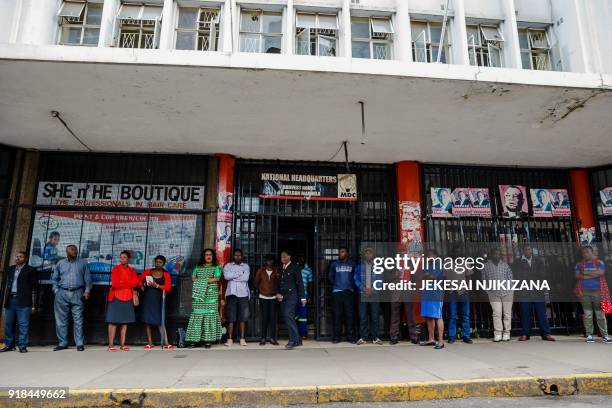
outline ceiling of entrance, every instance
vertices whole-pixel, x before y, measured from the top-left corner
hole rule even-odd
[[[344,139],[348,141],[349,161],[389,163],[404,160],[431,162],[573,167],[612,163],[612,92],[529,85],[502,84],[457,80],[281,70],[95,63],[0,60],[0,143],[35,149],[85,150],[49,112],[58,111],[77,136],[94,151],[201,153],[228,153],[239,157],[302,160],[344,160],[343,151],[335,155]],[[360,106],[358,101],[365,101],[366,137],[362,139]]]

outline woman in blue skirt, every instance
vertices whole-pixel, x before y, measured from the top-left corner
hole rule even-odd
[[[443,335],[444,329],[444,323],[442,317],[443,292],[439,290],[421,290],[421,316],[425,318],[428,330],[428,340],[420,343],[421,346],[434,346],[435,349],[444,349],[444,343]],[[438,281],[444,279],[444,271],[442,267],[442,259],[435,250],[427,250],[426,266],[423,270],[423,280],[431,280]],[[435,341],[435,331],[436,327],[438,332],[438,342]]]

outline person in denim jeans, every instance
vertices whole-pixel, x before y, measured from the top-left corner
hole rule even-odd
[[[468,292],[464,290],[455,290],[448,292],[449,317],[448,326],[448,343],[451,344],[456,341],[457,331],[457,320],[459,311],[461,319],[460,323],[461,327],[462,341],[469,344],[472,344],[470,324],[470,301]],[[473,273],[472,268],[464,268],[464,270],[448,270],[446,274],[446,279],[458,281],[462,281],[469,280]],[[461,249],[458,245],[451,249],[451,256],[457,258],[465,255],[461,253]]]
[[[381,277],[373,272],[373,263],[374,253],[372,248],[365,248],[363,251],[362,262],[356,266],[354,277],[355,284],[358,288],[360,299],[359,305],[360,335],[357,345],[365,344],[369,340],[378,345],[382,345],[383,343],[379,336],[380,305],[378,292],[373,290],[375,281],[382,281]]]

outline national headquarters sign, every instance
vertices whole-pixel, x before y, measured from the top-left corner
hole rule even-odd
[[[355,174],[332,174],[328,175],[314,174],[280,173],[271,173],[263,172],[261,175],[261,183],[260,198],[267,198],[291,199],[304,200],[357,201],[357,179]]]

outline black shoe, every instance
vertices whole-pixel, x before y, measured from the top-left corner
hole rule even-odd
[[[285,347],[285,349],[290,350],[294,349],[295,348],[295,344],[291,343],[288,343]]]
[[[469,338],[466,338],[465,337],[461,340],[465,343],[469,344],[473,344],[473,340],[471,338],[467,337]]]
[[[14,351],[15,349],[15,347],[11,347],[5,346],[4,348],[0,349],[0,352],[7,352]]]
[[[271,345],[273,345],[278,346],[279,344],[277,340],[276,339],[272,339],[269,341]]]
[[[80,346],[77,346],[76,350],[80,352],[85,350],[84,346],[82,345],[78,345]]]
[[[340,343],[340,340],[338,339],[333,339],[332,342],[332,344],[336,344]]]
[[[391,339],[390,342],[391,345],[395,345],[400,341],[397,339]]]
[[[19,352],[22,353],[27,353],[28,351],[26,347],[22,347],[24,348],[19,348]]]
[[[448,343],[451,344],[455,343],[456,340],[455,337],[451,337],[448,339]]]
[[[55,351],[59,351],[64,350],[69,348],[67,346],[63,346],[59,345],[57,346],[52,350]]]
[[[419,342],[417,338],[414,338],[410,340],[411,343],[415,345],[419,344]]]
[[[436,343],[434,347],[434,349],[438,350],[440,349],[444,349],[445,345],[440,343]]]
[[[211,348],[211,344],[207,343],[205,344],[204,345],[205,349],[209,349]]]
[[[260,340],[259,344],[260,346],[264,346],[266,345],[266,341],[267,340],[264,339]]]

